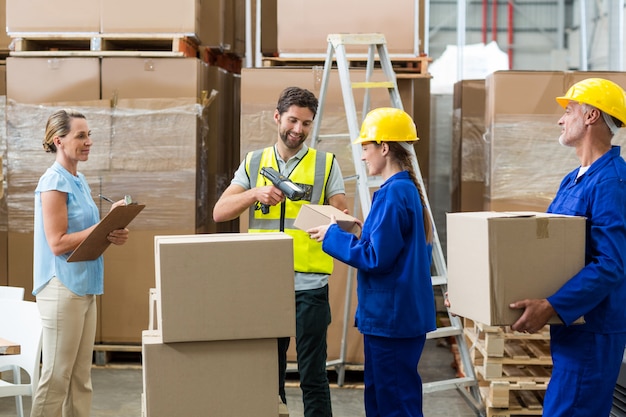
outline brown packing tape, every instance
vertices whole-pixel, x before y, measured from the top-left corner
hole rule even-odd
[[[546,217],[537,217],[536,220],[536,235],[537,239],[546,239],[550,237],[549,227],[550,219]]]

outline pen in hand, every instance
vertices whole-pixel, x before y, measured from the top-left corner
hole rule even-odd
[[[123,201],[124,201],[124,205],[128,205],[135,204],[137,204],[132,201],[132,197],[129,195],[125,195]],[[101,194],[99,194],[99,198],[100,198],[104,200],[113,204],[117,202]]]
[[[101,194],[99,194],[99,198],[100,198],[106,201],[111,203],[115,203],[116,202],[111,199]]]

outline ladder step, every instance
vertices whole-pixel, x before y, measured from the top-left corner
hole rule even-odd
[[[433,276],[432,275],[431,280],[433,286],[437,286],[446,285],[447,283],[447,278],[444,276]]]
[[[382,177],[377,176],[375,177],[368,177],[367,186],[370,188],[380,187],[383,183],[384,182],[382,178]]]
[[[372,33],[368,34],[328,34],[327,40],[335,47],[339,45],[373,45],[371,44],[379,45],[386,44],[386,40],[384,34],[378,33]]]
[[[355,89],[359,88],[366,89],[383,88],[387,89],[391,88],[395,88],[396,84],[394,82],[390,81],[383,81],[379,82],[354,82],[351,84],[353,89]]]
[[[427,333],[427,339],[433,339],[447,337],[455,336],[459,335],[463,333],[463,329],[452,326],[445,327],[441,327],[431,332]]]
[[[463,387],[468,387],[473,385],[477,382],[475,379],[468,377],[463,377],[459,378],[456,378],[445,380],[423,383],[423,393],[429,393]]]
[[[325,139],[351,139],[351,135],[348,133],[338,133],[336,134],[330,134],[318,135],[318,141],[324,140]]]

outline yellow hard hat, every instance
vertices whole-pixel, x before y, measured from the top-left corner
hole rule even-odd
[[[362,124],[359,137],[354,140],[354,144],[358,144],[366,142],[375,142],[379,144],[384,141],[391,142],[406,142],[419,140],[415,124],[410,116],[402,110],[397,108],[383,107],[370,111],[366,116]]]
[[[578,82],[570,87],[565,95],[555,99],[564,109],[569,101],[573,101],[590,105],[618,119],[622,123],[620,127],[626,126],[626,95],[623,89],[617,84],[611,81],[600,78],[589,78]]]

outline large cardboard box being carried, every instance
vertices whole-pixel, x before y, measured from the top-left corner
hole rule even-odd
[[[155,267],[157,298],[157,327],[162,332],[163,343],[288,337],[295,336],[295,301],[293,259],[293,238],[283,233],[221,233],[217,234],[155,237]]]
[[[585,218],[536,212],[465,212],[467,213],[447,213],[448,295],[453,313],[488,325],[501,326],[513,324],[521,315],[522,311],[508,308],[510,303],[528,298],[545,298],[551,295],[579,271],[584,265],[585,235]]]
[[[197,416],[238,417],[244,416],[267,417],[277,417],[279,408],[276,388],[278,384],[277,361],[277,343],[275,339],[174,343],[164,344],[159,331],[144,331],[142,339],[143,380],[146,417]]]

